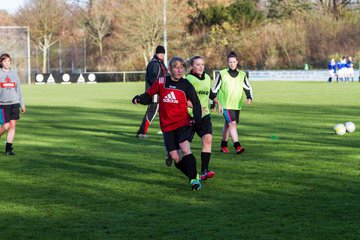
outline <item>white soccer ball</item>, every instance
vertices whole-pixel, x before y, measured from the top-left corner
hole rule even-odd
[[[352,122],[346,122],[345,125],[346,131],[350,133],[354,132],[356,129],[356,127],[354,123]]]
[[[334,128],[336,134],[339,135],[344,135],[346,132],[346,128],[344,124],[337,124]]]

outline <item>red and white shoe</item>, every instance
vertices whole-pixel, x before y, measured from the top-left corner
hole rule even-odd
[[[227,153],[229,153],[229,151],[227,147],[221,147],[220,152]]]
[[[245,150],[246,149],[240,146],[239,145],[236,149],[236,153],[239,154],[243,153]]]
[[[206,170],[202,172],[200,177],[202,181],[203,180],[207,180],[206,179],[214,177],[215,173],[216,172]]]

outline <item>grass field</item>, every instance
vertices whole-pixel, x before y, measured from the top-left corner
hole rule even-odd
[[[14,144],[16,156],[0,156],[0,239],[327,239],[360,239],[360,131],[342,136],[334,135],[333,130],[334,124],[352,121],[360,128],[360,83],[343,84],[279,82],[253,82],[255,102],[243,109],[238,128],[242,145],[247,149],[244,155],[236,155],[233,150],[227,155],[218,152],[221,138],[222,116],[213,115],[214,139],[211,167],[216,173],[215,178],[206,181],[200,191],[192,192],[184,176],[174,167],[166,167],[164,161],[165,154],[161,135],[155,134],[159,131],[158,118],[150,128],[148,139],[136,139],[135,135],[146,107],[130,105],[130,98],[144,90],[144,83],[108,83],[92,85],[80,85],[22,86],[28,111],[18,123]],[[195,138],[192,149],[199,161],[201,148],[199,139]]]

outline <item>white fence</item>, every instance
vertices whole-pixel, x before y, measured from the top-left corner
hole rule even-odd
[[[329,77],[328,70],[267,70],[269,71],[264,70],[254,71],[248,71],[250,80],[253,81],[327,81]],[[359,81],[359,71],[355,71],[354,76],[354,81]],[[213,73],[213,77],[215,80],[220,71],[217,70],[216,69]],[[334,78],[333,81],[337,81]]]
[[[49,74],[37,74],[35,82],[36,84],[55,83],[83,83],[106,82],[126,82],[145,81],[145,71],[120,71],[118,72],[98,72],[75,74],[61,74],[57,73]],[[253,81],[328,81],[328,70],[280,70],[258,71],[253,71],[248,71],[250,80]],[[359,72],[357,69],[354,74],[354,81],[360,81]],[[214,80],[218,75],[220,70],[214,70],[212,75]],[[333,81],[337,81],[334,78]]]

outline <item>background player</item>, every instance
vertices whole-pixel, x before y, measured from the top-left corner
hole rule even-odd
[[[212,125],[210,113],[209,98],[220,106],[216,98],[216,94],[212,93],[211,88],[211,79],[209,75],[204,72],[205,66],[205,62],[202,56],[195,56],[190,59],[190,64],[191,70],[189,74],[187,74],[186,79],[193,85],[198,96],[201,104],[202,110],[202,116],[201,121],[194,130],[201,139],[202,141],[201,164],[201,179],[204,180],[208,178],[212,178],[215,174],[213,171],[209,171],[209,168],[208,168],[211,157],[212,135]],[[190,107],[189,112],[192,116],[192,110]]]
[[[247,104],[252,104],[252,89],[249,83],[247,73],[244,72],[237,69],[238,63],[237,55],[233,52],[228,55],[227,60],[228,68],[220,71],[212,91],[217,94],[217,98],[223,108],[223,115],[225,119],[224,125],[222,131],[222,138],[221,147],[220,151],[225,153],[229,152],[227,145],[228,139],[230,134],[233,144],[237,154],[243,153],[245,149],[241,145],[238,136],[236,125],[239,121],[239,116],[243,101],[244,91],[247,99]]]
[[[11,58],[9,54],[5,53],[0,56],[0,120],[2,125],[0,129],[0,137],[7,131],[8,131],[6,139],[5,154],[8,155],[16,155],[13,151],[13,142],[15,135],[16,121],[20,119],[19,112],[19,107],[24,114],[26,112],[21,89],[20,80],[18,76],[16,71],[11,69]]]
[[[146,71],[146,91],[152,86],[155,81],[161,77],[165,77],[167,74],[167,69],[163,61],[164,60],[165,48],[162,46],[157,46],[154,57],[151,60],[147,66]],[[157,96],[156,94],[153,98],[153,102],[148,105],[146,112],[143,118],[142,122],[136,135],[136,137],[141,138],[146,138],[147,136],[148,128],[155,117],[159,108]]]

